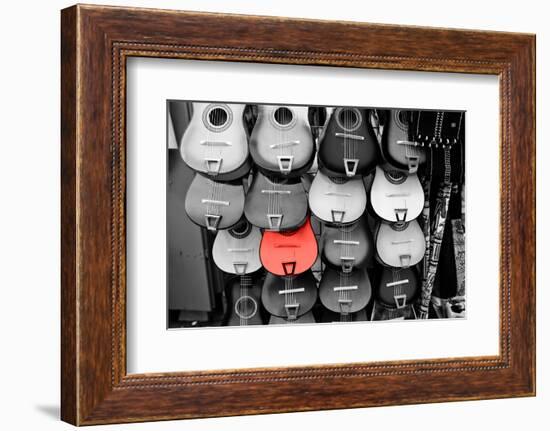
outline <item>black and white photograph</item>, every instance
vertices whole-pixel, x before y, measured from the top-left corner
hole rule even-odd
[[[166,208],[168,328],[273,325],[432,319],[458,319],[467,317],[465,266],[465,111],[445,111],[364,106],[310,106],[204,101],[167,100],[167,167]]]

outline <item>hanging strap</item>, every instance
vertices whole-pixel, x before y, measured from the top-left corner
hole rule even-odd
[[[426,278],[429,263],[430,251],[431,226],[430,219],[430,192],[431,184],[430,177],[426,176],[423,186],[424,190],[424,205],[422,213],[423,225],[423,232],[425,240],[425,252],[423,260],[423,278]]]
[[[451,222],[453,238],[454,254],[456,264],[457,286],[456,296],[465,296],[465,237],[464,226],[461,219],[453,219]]]
[[[424,260],[424,274],[419,304],[418,317],[421,319],[428,319],[429,307],[438,266],[441,247],[442,243],[452,187],[451,180],[450,146],[443,145],[444,151],[444,177],[437,194],[433,225],[430,227],[429,198],[429,194],[430,184],[425,185],[425,194],[427,194],[428,208],[424,207],[424,212],[427,216],[428,223],[425,224],[424,233],[429,235],[430,240]],[[444,117],[444,112],[437,112],[434,127],[434,140],[441,139],[442,126]],[[431,168],[433,162],[431,157]]]
[[[441,246],[443,238],[450,198],[452,185],[450,181],[450,173],[451,169],[450,162],[450,147],[444,148],[445,172],[444,180],[439,188],[438,192],[430,241],[430,247],[428,264],[423,281],[419,306],[419,319],[428,319],[428,312],[433,288],[438,266]]]

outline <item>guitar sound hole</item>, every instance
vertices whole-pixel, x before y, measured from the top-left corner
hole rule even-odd
[[[345,108],[340,111],[338,115],[338,121],[343,129],[349,131],[355,130],[359,126],[360,120],[360,115],[358,110],[349,108]]]
[[[333,183],[338,184],[343,184],[347,182],[348,182],[348,180],[347,178],[335,177],[329,177],[329,178]]]
[[[407,177],[404,173],[397,171],[384,171],[385,176],[388,181],[392,184],[401,184],[405,181]]]
[[[240,318],[245,319],[250,319],[256,314],[258,306],[256,302],[252,297],[248,296],[242,296],[236,301],[235,306],[235,312]]]
[[[228,113],[222,108],[217,107],[213,109],[209,112],[208,117],[210,124],[215,127],[221,127],[226,124],[226,123],[228,119]]]
[[[240,238],[245,237],[249,234],[252,229],[252,225],[248,222],[244,220],[239,223],[233,228],[229,230],[230,235],[236,238]]]
[[[397,124],[400,129],[404,131],[408,131],[409,118],[409,114],[408,111],[397,111],[396,114],[395,119]]]
[[[396,231],[402,231],[406,229],[409,223],[407,222],[398,222],[390,225],[393,230]]]
[[[282,126],[287,126],[291,123],[293,119],[293,115],[291,110],[285,107],[280,107],[275,110],[274,114],[274,118],[277,123]]]

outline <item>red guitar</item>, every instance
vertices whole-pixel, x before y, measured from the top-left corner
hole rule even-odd
[[[317,258],[318,252],[317,242],[308,217],[303,225],[296,230],[283,232],[264,231],[260,247],[260,259],[265,269],[271,273],[280,276],[297,275],[306,271],[311,268]]]

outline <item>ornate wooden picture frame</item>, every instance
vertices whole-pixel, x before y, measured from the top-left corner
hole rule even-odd
[[[377,406],[535,395],[535,35],[263,17],[78,5],[62,11],[61,41],[62,57],[62,153],[62,338],[61,416],[64,421],[78,425]],[[500,355],[494,356],[255,369],[147,374],[128,374],[126,370],[126,234],[125,230],[126,152],[126,59],[134,56],[302,65],[325,65],[357,68],[490,74],[500,77]],[[318,36],[338,33],[338,38]]]

